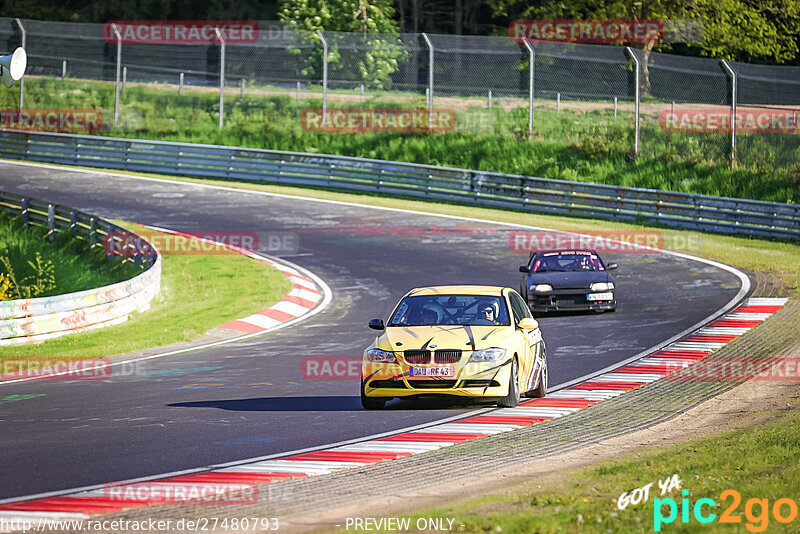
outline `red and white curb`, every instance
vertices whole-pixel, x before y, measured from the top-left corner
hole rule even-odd
[[[125,482],[113,486],[121,489],[114,494],[108,487],[66,495],[40,498],[0,505],[0,522],[23,521],[86,519],[92,516],[118,512],[126,509],[181,502],[168,496],[176,494],[175,488],[194,488],[212,486],[216,492],[236,492],[248,487],[300,477],[313,476],[417,454],[555,419],[658,380],[705,357],[764,321],[779,310],[789,300],[785,298],[751,298],[735,310],[653,353],[608,372],[603,373],[549,394],[544,398],[525,400],[516,408],[489,410],[462,419],[446,421],[426,427],[325,449],[295,454],[286,457],[239,464],[203,472],[191,473],[147,481],[148,497],[138,497],[132,492],[125,492],[123,488],[144,483]],[[153,487],[170,489],[153,498]]]
[[[216,328],[232,331],[241,334],[255,334],[267,331],[279,325],[299,318],[310,312],[325,300],[327,288],[321,287],[321,283],[302,273],[296,268],[285,263],[271,259],[246,249],[234,245],[221,243],[186,233],[152,226],[147,226],[151,229],[170,234],[199,240],[203,242],[227,248],[246,256],[267,264],[282,272],[292,284],[292,289],[281,301],[266,309],[246,317],[225,323]]]

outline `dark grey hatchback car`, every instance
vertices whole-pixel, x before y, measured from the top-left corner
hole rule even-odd
[[[525,273],[520,286],[520,294],[524,297],[532,312],[569,311],[591,310],[600,311],[614,311],[617,306],[614,281],[607,271],[618,268],[615,262],[606,266],[594,250],[576,250],[542,250],[532,253],[527,264],[519,268],[520,272]]]

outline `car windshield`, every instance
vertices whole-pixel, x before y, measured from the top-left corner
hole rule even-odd
[[[476,295],[425,295],[423,296],[410,296],[403,299],[390,319],[388,326],[412,326],[455,325],[486,326],[497,325],[508,326],[510,322],[508,310],[504,298],[500,297]]]
[[[561,252],[547,253],[536,257],[533,262],[531,269],[533,273],[552,272],[585,271],[602,271],[606,269],[597,255],[587,252],[570,252]]]

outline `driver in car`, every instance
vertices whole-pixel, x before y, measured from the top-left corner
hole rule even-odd
[[[497,303],[491,302],[487,303],[480,308],[478,318],[484,320],[488,321],[491,325],[498,325],[500,324],[497,318]]]

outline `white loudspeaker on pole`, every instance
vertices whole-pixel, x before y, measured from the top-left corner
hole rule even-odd
[[[11,54],[0,56],[0,69],[3,81],[6,87],[12,87],[15,82],[23,77],[27,66],[27,56],[25,50],[21,47],[19,47]]]

